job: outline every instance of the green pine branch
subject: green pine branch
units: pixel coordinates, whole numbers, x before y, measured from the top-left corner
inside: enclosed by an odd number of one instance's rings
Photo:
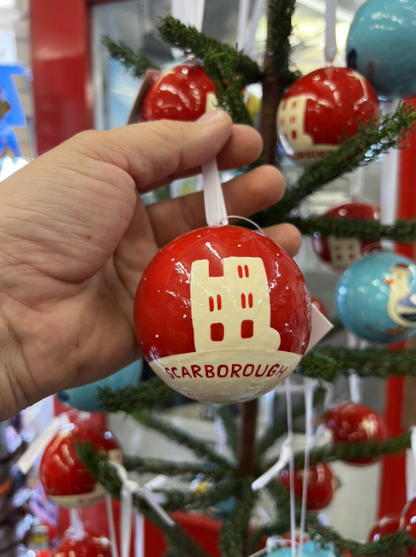
[[[416,350],[402,349],[391,351],[387,348],[367,348],[360,351],[339,346],[327,346],[315,349],[305,355],[297,369],[298,372],[305,376],[332,382],[340,375],[348,376],[353,373],[363,377],[375,377],[384,379],[390,377],[416,376]]]
[[[133,77],[140,78],[144,75],[147,70],[152,69],[159,69],[143,52],[139,51],[136,52],[125,44],[122,40],[118,43],[112,41],[108,36],[102,37],[102,43],[106,48],[110,57],[114,60],[120,61],[122,65],[126,68]]]
[[[269,4],[268,13],[268,32],[270,35],[269,41],[272,66],[274,73],[282,87],[288,86],[300,77],[300,73],[291,71],[290,66],[290,58],[291,52],[290,37],[293,31],[292,18],[295,10],[296,0],[271,0]]]
[[[158,417],[154,413],[146,411],[140,411],[132,414],[132,417],[144,426],[153,429],[157,431],[169,439],[189,448],[200,458],[206,459],[215,464],[221,469],[227,470],[233,468],[233,464],[227,459],[219,455],[205,443],[182,430],[174,426],[167,421]]]
[[[217,408],[216,411],[221,420],[226,434],[228,447],[231,449],[233,456],[237,456],[238,444],[238,433],[236,420],[231,411],[229,406],[223,405]]]
[[[187,512],[195,510],[207,509],[234,496],[240,490],[240,482],[229,477],[219,481],[214,485],[201,492],[196,492],[189,490],[174,489],[168,490],[155,490],[155,492],[163,494],[165,501],[163,505],[166,510],[172,511],[181,510]]]
[[[392,148],[399,148],[407,133],[413,130],[416,120],[416,110],[412,105],[401,104],[393,115],[383,115],[379,125],[374,121],[360,127],[358,134],[345,140],[336,150],[329,153],[321,160],[306,169],[299,179],[296,185],[288,189],[282,201],[265,212],[265,225],[270,225],[285,220],[287,215],[299,205],[301,201],[311,194],[319,190],[326,184],[355,169],[360,165],[366,165],[378,159],[380,155]]]
[[[99,388],[99,398],[102,405],[105,410],[111,413],[120,412],[126,412],[128,413],[145,408],[151,408],[159,406],[173,397],[176,393],[158,378],[145,381],[134,387],[130,386],[114,391],[108,388]]]
[[[384,239],[404,244],[413,243],[416,239],[416,220],[399,220],[391,225],[385,225],[378,222],[367,220],[339,218],[319,218],[315,217],[307,219],[296,217],[290,217],[285,220],[296,226],[303,235],[312,235],[318,232],[324,236],[334,236],[340,238],[348,238],[353,237],[364,241],[369,240],[379,240]]]
[[[203,33],[201,33],[194,27],[186,25],[171,16],[162,19],[162,23],[158,29],[163,40],[170,45],[182,49],[188,54],[192,54],[204,62],[208,53],[215,52],[224,59],[224,64],[233,69],[243,82],[243,84],[259,82],[262,78],[262,72],[258,64],[248,56],[229,45]]]
[[[222,557],[244,557],[245,553],[245,548],[248,541],[245,537],[249,525],[250,515],[255,503],[256,498],[251,488],[252,478],[248,477],[244,479],[238,494],[236,504],[234,508],[224,521],[220,534],[219,541],[219,545]]]
[[[148,458],[144,458],[137,456],[124,456],[124,465],[127,471],[133,471],[139,474],[152,474],[157,475],[162,474],[166,476],[177,476],[186,479],[192,480],[198,475],[202,475],[207,480],[219,481],[227,475],[227,472],[210,463],[201,463],[175,462],[167,460]]]
[[[397,455],[402,453],[411,446],[411,434],[407,432],[398,436],[382,440],[372,440],[363,442],[345,443],[341,442],[327,445],[313,449],[310,453],[310,463],[325,462],[330,462],[338,460],[346,461],[358,458],[378,458],[390,455]],[[303,467],[304,461],[304,453],[299,453],[295,455],[295,466],[299,469]]]
[[[352,557],[398,557],[407,555],[406,548],[412,547],[416,544],[416,540],[408,533],[401,531],[391,535],[387,535],[376,542],[364,543],[360,543],[353,540],[344,538],[333,528],[322,524],[314,513],[308,513],[306,529],[313,540],[317,540],[323,547],[330,542],[334,545],[336,555],[340,557],[345,557],[346,554]]]

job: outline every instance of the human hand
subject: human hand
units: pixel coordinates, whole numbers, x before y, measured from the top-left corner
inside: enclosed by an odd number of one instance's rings
[[[133,326],[133,306],[136,289],[143,272],[160,247],[179,235],[205,224],[202,194],[198,193],[144,207],[139,195],[174,179],[198,173],[201,164],[216,156],[221,169],[243,166],[255,160],[262,150],[261,138],[252,128],[234,125],[223,111],[207,113],[197,124],[166,121],[134,125],[106,132],[91,131],[80,134],[34,161],[0,184],[0,419],[6,419],[28,405],[58,391],[98,380],[120,369],[140,356]],[[223,188],[229,213],[244,216],[255,213],[280,200],[284,191],[283,178],[276,168],[264,166],[229,181]],[[279,225],[266,230],[268,235],[294,256],[301,243],[299,232],[290,225]]]

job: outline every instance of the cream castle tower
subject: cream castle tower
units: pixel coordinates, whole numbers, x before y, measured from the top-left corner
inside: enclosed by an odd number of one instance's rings
[[[278,350],[280,345],[280,334],[270,326],[271,316],[270,296],[265,268],[261,258],[241,257],[231,257],[223,259],[223,277],[209,277],[209,260],[200,260],[193,262],[191,269],[191,310],[194,333],[194,339],[196,352],[231,349],[256,350],[261,346],[263,350]]]

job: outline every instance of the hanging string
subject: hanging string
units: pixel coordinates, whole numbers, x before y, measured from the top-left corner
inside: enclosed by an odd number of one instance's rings
[[[118,550],[114,518],[111,495],[107,493],[105,497],[106,505],[107,518],[109,530],[111,545],[111,557],[118,557]]]
[[[362,196],[362,192],[364,187],[364,167],[360,166],[354,171],[350,175],[350,196],[353,201],[357,201]]]
[[[416,427],[410,427],[411,435],[411,448],[407,450],[406,459],[406,481],[407,501],[413,500],[416,496]]]
[[[255,44],[256,34],[258,27],[260,19],[265,12],[266,4],[265,0],[256,0],[253,10],[251,22],[244,51],[248,56],[251,56],[253,52]]]
[[[337,46],[336,33],[336,20],[337,0],[326,0],[326,12],[325,45],[325,58],[327,65],[332,65],[338,52]]]
[[[313,396],[316,385],[316,380],[306,378],[304,379],[305,391],[305,420],[306,424],[305,431],[306,436],[305,443],[304,470],[302,490],[302,500],[301,517],[300,532],[299,557],[302,557],[303,546],[306,521],[307,495],[309,475],[309,460],[313,434]]]
[[[292,404],[292,397],[290,376],[285,380],[286,394],[287,415],[288,433],[288,442],[291,452],[289,463],[290,499],[290,517],[291,539],[291,556],[295,557],[296,527],[295,502],[295,476],[294,478],[295,470],[294,462],[293,441],[293,427]]]
[[[351,373],[349,376],[349,382],[350,400],[355,404],[360,404],[362,399],[361,386],[361,378],[355,373]],[[347,347],[351,349],[359,349],[359,340],[357,336],[352,333],[348,332],[347,335]]]
[[[79,541],[83,540],[85,536],[85,532],[83,524],[80,513],[80,509],[74,508],[70,508],[70,521],[73,534],[75,540]]]
[[[245,45],[245,40],[248,23],[249,11],[249,7],[250,3],[249,0],[239,0],[238,20],[237,29],[237,49],[242,50]]]

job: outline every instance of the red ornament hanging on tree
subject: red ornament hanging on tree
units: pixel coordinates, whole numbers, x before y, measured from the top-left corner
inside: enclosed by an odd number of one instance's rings
[[[408,501],[401,513],[400,525],[400,529],[407,531],[416,541],[416,498]],[[411,547],[407,548],[407,555],[411,557],[416,557],[416,545]]]
[[[335,490],[335,479],[331,468],[325,463],[318,463],[309,467],[308,472],[307,503],[307,508],[312,511],[320,510],[325,508],[329,505],[333,498]],[[295,496],[302,500],[303,492],[303,480],[304,474],[303,470],[296,470],[294,480],[294,488]],[[289,470],[283,470],[280,478],[282,483],[290,491],[290,474]]]
[[[165,72],[153,83],[145,97],[142,108],[142,122],[165,119],[184,121],[195,121],[209,109],[216,105],[215,89],[202,66],[193,63],[189,63],[174,67]]]
[[[86,534],[82,540],[77,540],[73,538],[67,538],[61,543],[54,553],[55,557],[112,557],[111,552],[111,543],[107,538],[90,534]]]
[[[122,463],[122,454],[119,445],[111,433],[101,426],[83,421],[66,425],[46,447],[40,464],[39,473],[40,480],[47,496],[59,506],[70,508],[81,508],[95,504],[105,496],[105,489],[99,484],[79,458],[77,451],[77,442],[89,442],[97,452],[106,453],[109,459],[115,462]]]
[[[330,266],[335,272],[343,272],[351,265],[363,257],[365,253],[381,250],[381,243],[377,240],[368,240],[362,241],[357,238],[338,238],[334,236],[323,236],[320,232],[315,232],[313,238],[313,244],[314,250],[317,255],[322,261]],[[379,221],[381,216],[380,209],[376,206],[360,201],[348,201],[334,207],[325,213],[322,218],[338,218],[357,219]]]
[[[392,515],[387,515],[377,521],[369,533],[368,538],[368,542],[374,542],[379,541],[383,537],[389,534],[393,534],[400,530],[400,516],[395,514],[390,514]]]
[[[293,161],[301,165],[307,165],[320,159],[333,150],[347,137],[357,134],[360,124],[365,124],[370,120],[379,117],[380,109],[376,92],[368,81],[358,73],[348,68],[326,67],[317,70],[297,80],[288,90],[281,100],[277,115],[277,125],[280,141],[287,156]]]
[[[331,430],[332,434],[333,442],[353,443],[362,442],[373,440],[381,440],[387,438],[387,429],[384,421],[380,415],[372,409],[366,406],[360,404],[348,403],[336,407],[325,414],[324,419],[327,427]],[[379,458],[364,458],[358,457],[345,461],[351,464],[367,465],[376,462]]]
[[[219,403],[241,402],[255,398],[271,390],[294,370],[308,346],[311,325],[310,298],[302,274],[292,259],[271,240],[258,233],[236,226],[218,226],[198,229],[176,239],[163,248],[153,260],[143,275],[137,292],[135,304],[135,328],[141,349],[156,374],[174,389],[196,400]]]

